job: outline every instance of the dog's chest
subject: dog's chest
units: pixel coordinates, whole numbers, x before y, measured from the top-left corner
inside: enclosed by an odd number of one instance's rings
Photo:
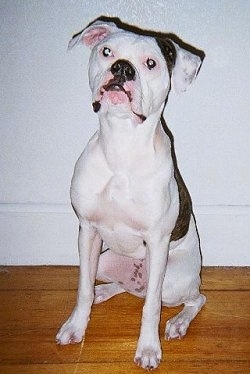
[[[145,217],[149,216],[145,211],[145,204],[143,195],[140,188],[140,184],[136,180],[123,173],[109,175],[108,169],[102,168],[102,175],[95,176],[91,173],[87,173],[81,177],[81,183],[73,183],[71,194],[73,204],[81,218],[89,222],[92,226],[96,228],[107,246],[116,252],[130,254],[136,257],[143,258],[145,254],[145,245],[144,247],[141,231],[147,230],[148,223]]]
[[[81,198],[77,197],[77,208],[83,218],[90,222],[95,227],[114,231],[119,227],[126,227],[135,231],[140,230],[145,226],[144,219],[144,213],[143,194],[142,196],[139,183],[132,179],[128,175],[121,173],[112,175],[107,177],[108,173],[106,169],[107,175],[105,176],[105,170],[102,170],[103,174],[93,178],[89,177],[83,177],[83,181],[81,189],[78,193]]]
[[[147,149],[146,153],[139,152],[135,145],[126,151],[126,156],[121,157],[120,148],[116,150],[119,157],[113,159],[115,167],[111,167],[99,144],[98,138],[94,138],[89,144],[80,158],[76,165],[74,176],[72,181],[71,194],[72,203],[80,219],[88,222],[97,229],[106,244],[117,252],[122,253],[130,253],[141,258],[146,250],[143,244],[144,237],[155,227],[156,221],[158,226],[162,221],[166,226],[166,217],[172,193],[176,193],[175,182],[172,186],[172,168],[168,151],[156,156],[153,147]]]
[[[118,202],[122,203],[127,202],[127,204],[131,197],[131,193],[129,184],[129,178],[124,174],[116,174],[111,177],[108,182],[105,186],[102,193],[101,194],[103,198],[107,202]]]
[[[112,158],[115,167],[112,167],[105,156],[100,145],[97,133],[90,142],[81,156],[76,165],[71,188],[71,197],[73,205],[81,217],[97,227],[104,227],[112,231],[119,226],[123,225],[135,230],[142,230],[145,226],[145,216],[151,216],[147,212],[149,201],[149,196],[155,195],[154,204],[157,204],[157,189],[155,185],[160,185],[161,181],[157,177],[157,169],[150,157],[148,161],[141,157],[136,157],[131,161],[133,149],[126,146],[123,159],[127,162],[122,162],[121,154],[117,157]],[[115,148],[117,155],[122,148],[122,144]]]

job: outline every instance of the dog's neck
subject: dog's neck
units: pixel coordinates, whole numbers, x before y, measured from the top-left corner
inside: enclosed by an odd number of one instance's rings
[[[150,159],[154,159],[156,153],[161,151],[162,149],[166,150],[166,141],[169,145],[169,151],[170,149],[170,145],[169,140],[166,136],[162,128],[160,120],[160,113],[154,113],[148,116],[146,120],[142,123],[137,123],[129,118],[116,117],[116,116],[107,114],[103,115],[100,112],[99,117],[100,126],[99,133],[99,143],[106,159],[112,171],[119,174],[122,170],[128,172],[134,168],[137,163],[138,167],[142,162],[145,163]]]

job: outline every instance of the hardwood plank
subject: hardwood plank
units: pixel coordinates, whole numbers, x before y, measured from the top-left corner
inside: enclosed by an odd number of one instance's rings
[[[0,267],[0,290],[18,290],[23,289],[32,290],[73,290],[77,289],[78,279],[78,266],[33,266],[35,267],[26,266],[14,267]],[[250,267],[204,267],[202,270],[202,290],[220,290],[224,289],[231,290],[246,290],[250,289]]]
[[[78,281],[78,276],[79,268],[76,266],[21,266],[19,267],[15,266],[10,267],[0,267],[0,290],[47,290],[72,290],[77,289]]]
[[[203,291],[208,290],[250,290],[250,267],[204,267],[201,272],[202,280],[202,284],[201,288]]]
[[[82,363],[55,364],[15,365],[4,365],[0,366],[1,370],[1,374],[21,374],[23,373],[28,374],[32,373],[45,374],[95,374],[99,373],[104,374],[134,374],[143,373],[144,371],[132,363],[124,363],[86,363],[82,364]],[[170,361],[162,362],[156,372],[160,374],[166,373],[171,374],[201,374],[199,373],[208,374],[249,374],[250,368],[249,362],[243,361],[219,361],[213,360],[209,361],[186,361],[176,362],[168,360]]]

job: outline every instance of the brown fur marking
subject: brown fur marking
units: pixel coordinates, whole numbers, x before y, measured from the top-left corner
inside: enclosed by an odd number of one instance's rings
[[[174,167],[174,176],[177,183],[179,194],[179,214],[174,228],[171,234],[170,241],[176,241],[180,239],[185,236],[188,230],[191,216],[192,214],[192,203],[190,195],[178,168],[177,161],[174,148],[174,140],[173,136],[167,125],[162,115],[161,120],[162,126],[167,135],[170,139],[171,143],[171,150]]]

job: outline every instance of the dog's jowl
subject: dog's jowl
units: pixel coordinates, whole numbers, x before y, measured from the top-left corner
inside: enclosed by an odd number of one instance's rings
[[[76,305],[71,315],[61,328],[56,338],[61,345],[83,341],[90,314],[92,304],[104,301],[115,295],[126,291],[145,299],[142,315],[141,328],[134,361],[144,369],[154,369],[159,365],[162,355],[158,329],[159,325],[161,306],[173,306],[184,304],[183,311],[166,323],[165,339],[180,338],[184,336],[190,323],[205,303],[205,297],[199,293],[201,260],[198,235],[192,211],[191,200],[177,167],[171,134],[164,121],[162,115],[171,88],[177,92],[185,91],[195,78],[202,63],[203,53],[182,43],[180,39],[170,34],[159,34],[126,25],[119,20],[101,17],[72,38],[69,48],[82,43],[92,49],[89,64],[89,80],[92,93],[92,105],[99,118],[99,128],[90,140],[76,164],[71,187],[71,201],[79,220],[79,236],[80,272],[78,295]],[[96,278],[107,283],[95,287]]]

